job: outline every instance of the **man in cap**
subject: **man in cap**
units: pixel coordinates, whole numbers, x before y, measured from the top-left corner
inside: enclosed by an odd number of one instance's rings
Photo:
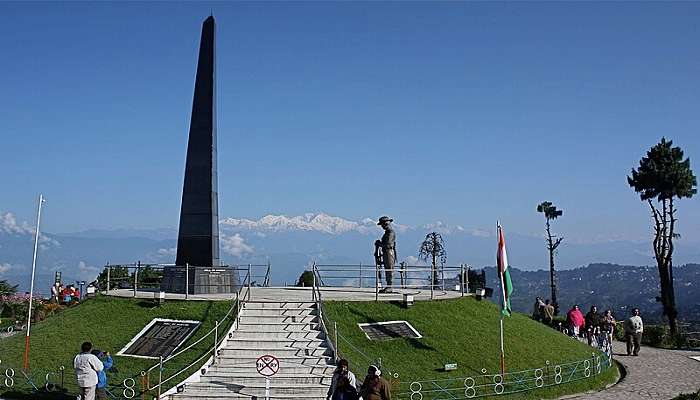
[[[395,264],[396,256],[396,235],[390,223],[394,221],[387,216],[383,216],[378,220],[378,225],[382,227],[385,231],[381,239],[382,259],[385,271],[387,286],[380,291],[382,293],[392,293],[392,275]]]

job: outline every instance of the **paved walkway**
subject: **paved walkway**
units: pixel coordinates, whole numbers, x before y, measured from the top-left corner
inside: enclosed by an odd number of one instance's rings
[[[614,342],[614,352],[616,360],[625,366],[627,373],[626,377],[617,384],[604,391],[572,397],[581,400],[651,399],[656,400],[664,400],[671,399],[682,393],[691,393],[700,389],[700,362],[689,357],[700,356],[700,351],[663,350],[647,347],[642,348],[638,357],[626,356],[625,344],[620,342]]]
[[[251,301],[312,301],[312,288],[296,287],[251,287]],[[374,301],[376,296],[374,288],[332,287],[321,287],[322,300],[369,301]],[[401,301],[404,293],[413,295],[416,301],[430,300],[432,292],[428,289],[396,289],[390,294],[379,294],[379,301]],[[150,290],[146,289],[138,290],[135,294],[133,289],[114,289],[109,291],[109,295],[121,297],[134,297],[146,299],[158,298],[159,293],[156,289]],[[220,294],[194,295],[190,294],[188,300],[225,300],[234,298],[236,294]],[[435,300],[461,297],[460,291],[441,290],[435,290],[432,295]],[[184,294],[165,293],[166,299],[186,299]],[[472,294],[463,294],[467,296]]]

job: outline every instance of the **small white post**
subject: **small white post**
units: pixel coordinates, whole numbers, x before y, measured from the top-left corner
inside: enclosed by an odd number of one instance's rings
[[[270,378],[268,377],[266,377],[265,394],[265,396],[266,400],[269,400],[270,398]]]
[[[185,267],[186,269],[185,273],[186,271],[185,290],[185,297],[186,301],[188,299],[189,289],[189,265],[190,264],[186,263]]]
[[[44,202],[43,194],[40,194],[38,207],[37,222],[35,234],[35,239],[33,255],[29,302],[27,322],[27,327],[25,339],[25,349],[23,370],[28,371],[29,369],[30,334],[32,310],[33,292],[35,273],[36,261],[38,246],[38,241],[40,233],[40,222],[42,205]]]

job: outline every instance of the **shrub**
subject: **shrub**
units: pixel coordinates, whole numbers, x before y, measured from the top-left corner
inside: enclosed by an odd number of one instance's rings
[[[685,394],[681,394],[678,396],[672,399],[673,400],[700,400],[700,391],[699,391],[695,393]]]
[[[666,328],[663,326],[646,325],[645,327],[642,339],[642,343],[653,347],[660,347],[664,342],[664,340],[667,335]]]

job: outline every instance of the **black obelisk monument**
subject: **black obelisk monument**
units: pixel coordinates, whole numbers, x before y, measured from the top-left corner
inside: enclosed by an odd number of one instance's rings
[[[217,174],[217,147],[215,57],[215,22],[213,16],[209,16],[203,23],[195,85],[186,161],[177,246],[176,267],[166,268],[162,288],[167,292],[175,292],[184,293],[185,280],[189,280],[189,293],[226,293],[234,290],[237,282],[231,269],[220,265],[219,248]]]

